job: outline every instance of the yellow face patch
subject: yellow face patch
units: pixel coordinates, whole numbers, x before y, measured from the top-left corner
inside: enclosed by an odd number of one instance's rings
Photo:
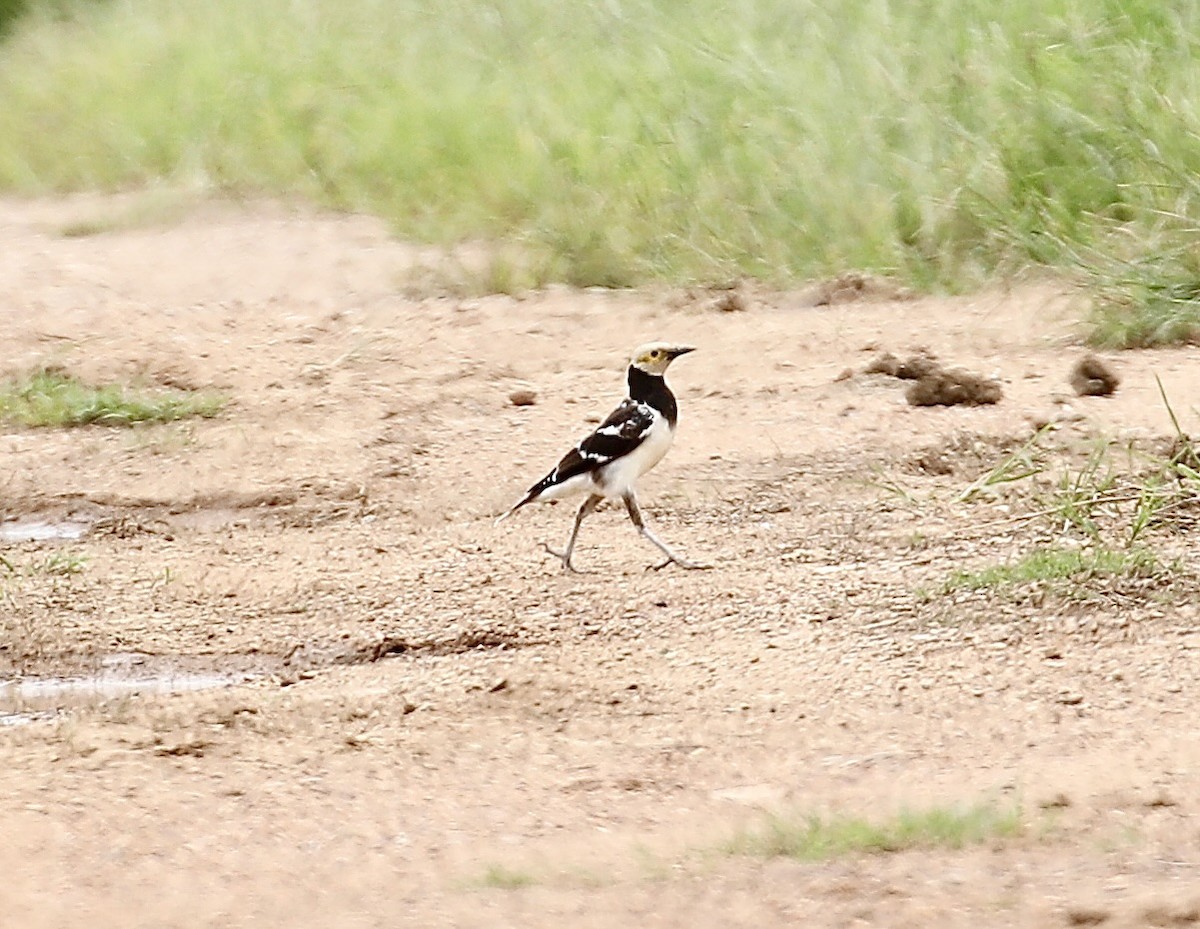
[[[662,376],[673,359],[692,350],[691,346],[683,346],[665,342],[651,342],[638,347],[632,357],[632,364],[646,373]]]

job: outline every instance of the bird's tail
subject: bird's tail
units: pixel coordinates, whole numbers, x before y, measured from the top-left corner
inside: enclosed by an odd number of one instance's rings
[[[557,469],[548,474],[540,481],[531,487],[521,499],[494,521],[495,526],[526,505],[537,500],[546,490],[554,485],[558,474]]]
[[[522,507],[531,502],[537,494],[532,490],[505,512],[495,519],[493,525],[498,525],[505,520]]]

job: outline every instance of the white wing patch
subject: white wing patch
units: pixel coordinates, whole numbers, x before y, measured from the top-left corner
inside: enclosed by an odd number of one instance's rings
[[[580,492],[599,494],[606,497],[619,497],[633,488],[637,479],[661,460],[672,443],[673,430],[663,414],[647,403],[626,399],[601,425],[564,456],[553,471],[530,489],[524,501],[560,499]]]

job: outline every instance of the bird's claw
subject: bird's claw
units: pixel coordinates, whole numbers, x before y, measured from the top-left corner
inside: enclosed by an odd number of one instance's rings
[[[579,574],[583,573],[572,564],[570,557],[566,552],[561,552],[554,549],[547,543],[542,542],[542,547],[547,553],[559,559],[563,563],[564,572]]]

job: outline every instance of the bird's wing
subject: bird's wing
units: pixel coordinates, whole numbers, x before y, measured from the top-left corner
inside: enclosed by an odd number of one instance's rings
[[[654,410],[647,405],[627,398],[599,427],[565,455],[544,482],[545,486],[561,483],[576,475],[594,471],[630,453],[642,443],[650,432],[654,422]]]
[[[654,424],[655,412],[649,405],[626,398],[597,429],[566,454],[552,471],[528,490],[524,497],[497,519],[498,523],[522,507],[538,498],[543,492],[576,476],[592,472],[634,451],[649,435]]]
[[[630,453],[640,445],[650,433],[654,420],[654,411],[647,405],[627,398],[601,424],[596,430],[565,455],[554,471],[555,484],[579,474],[594,471]]]

